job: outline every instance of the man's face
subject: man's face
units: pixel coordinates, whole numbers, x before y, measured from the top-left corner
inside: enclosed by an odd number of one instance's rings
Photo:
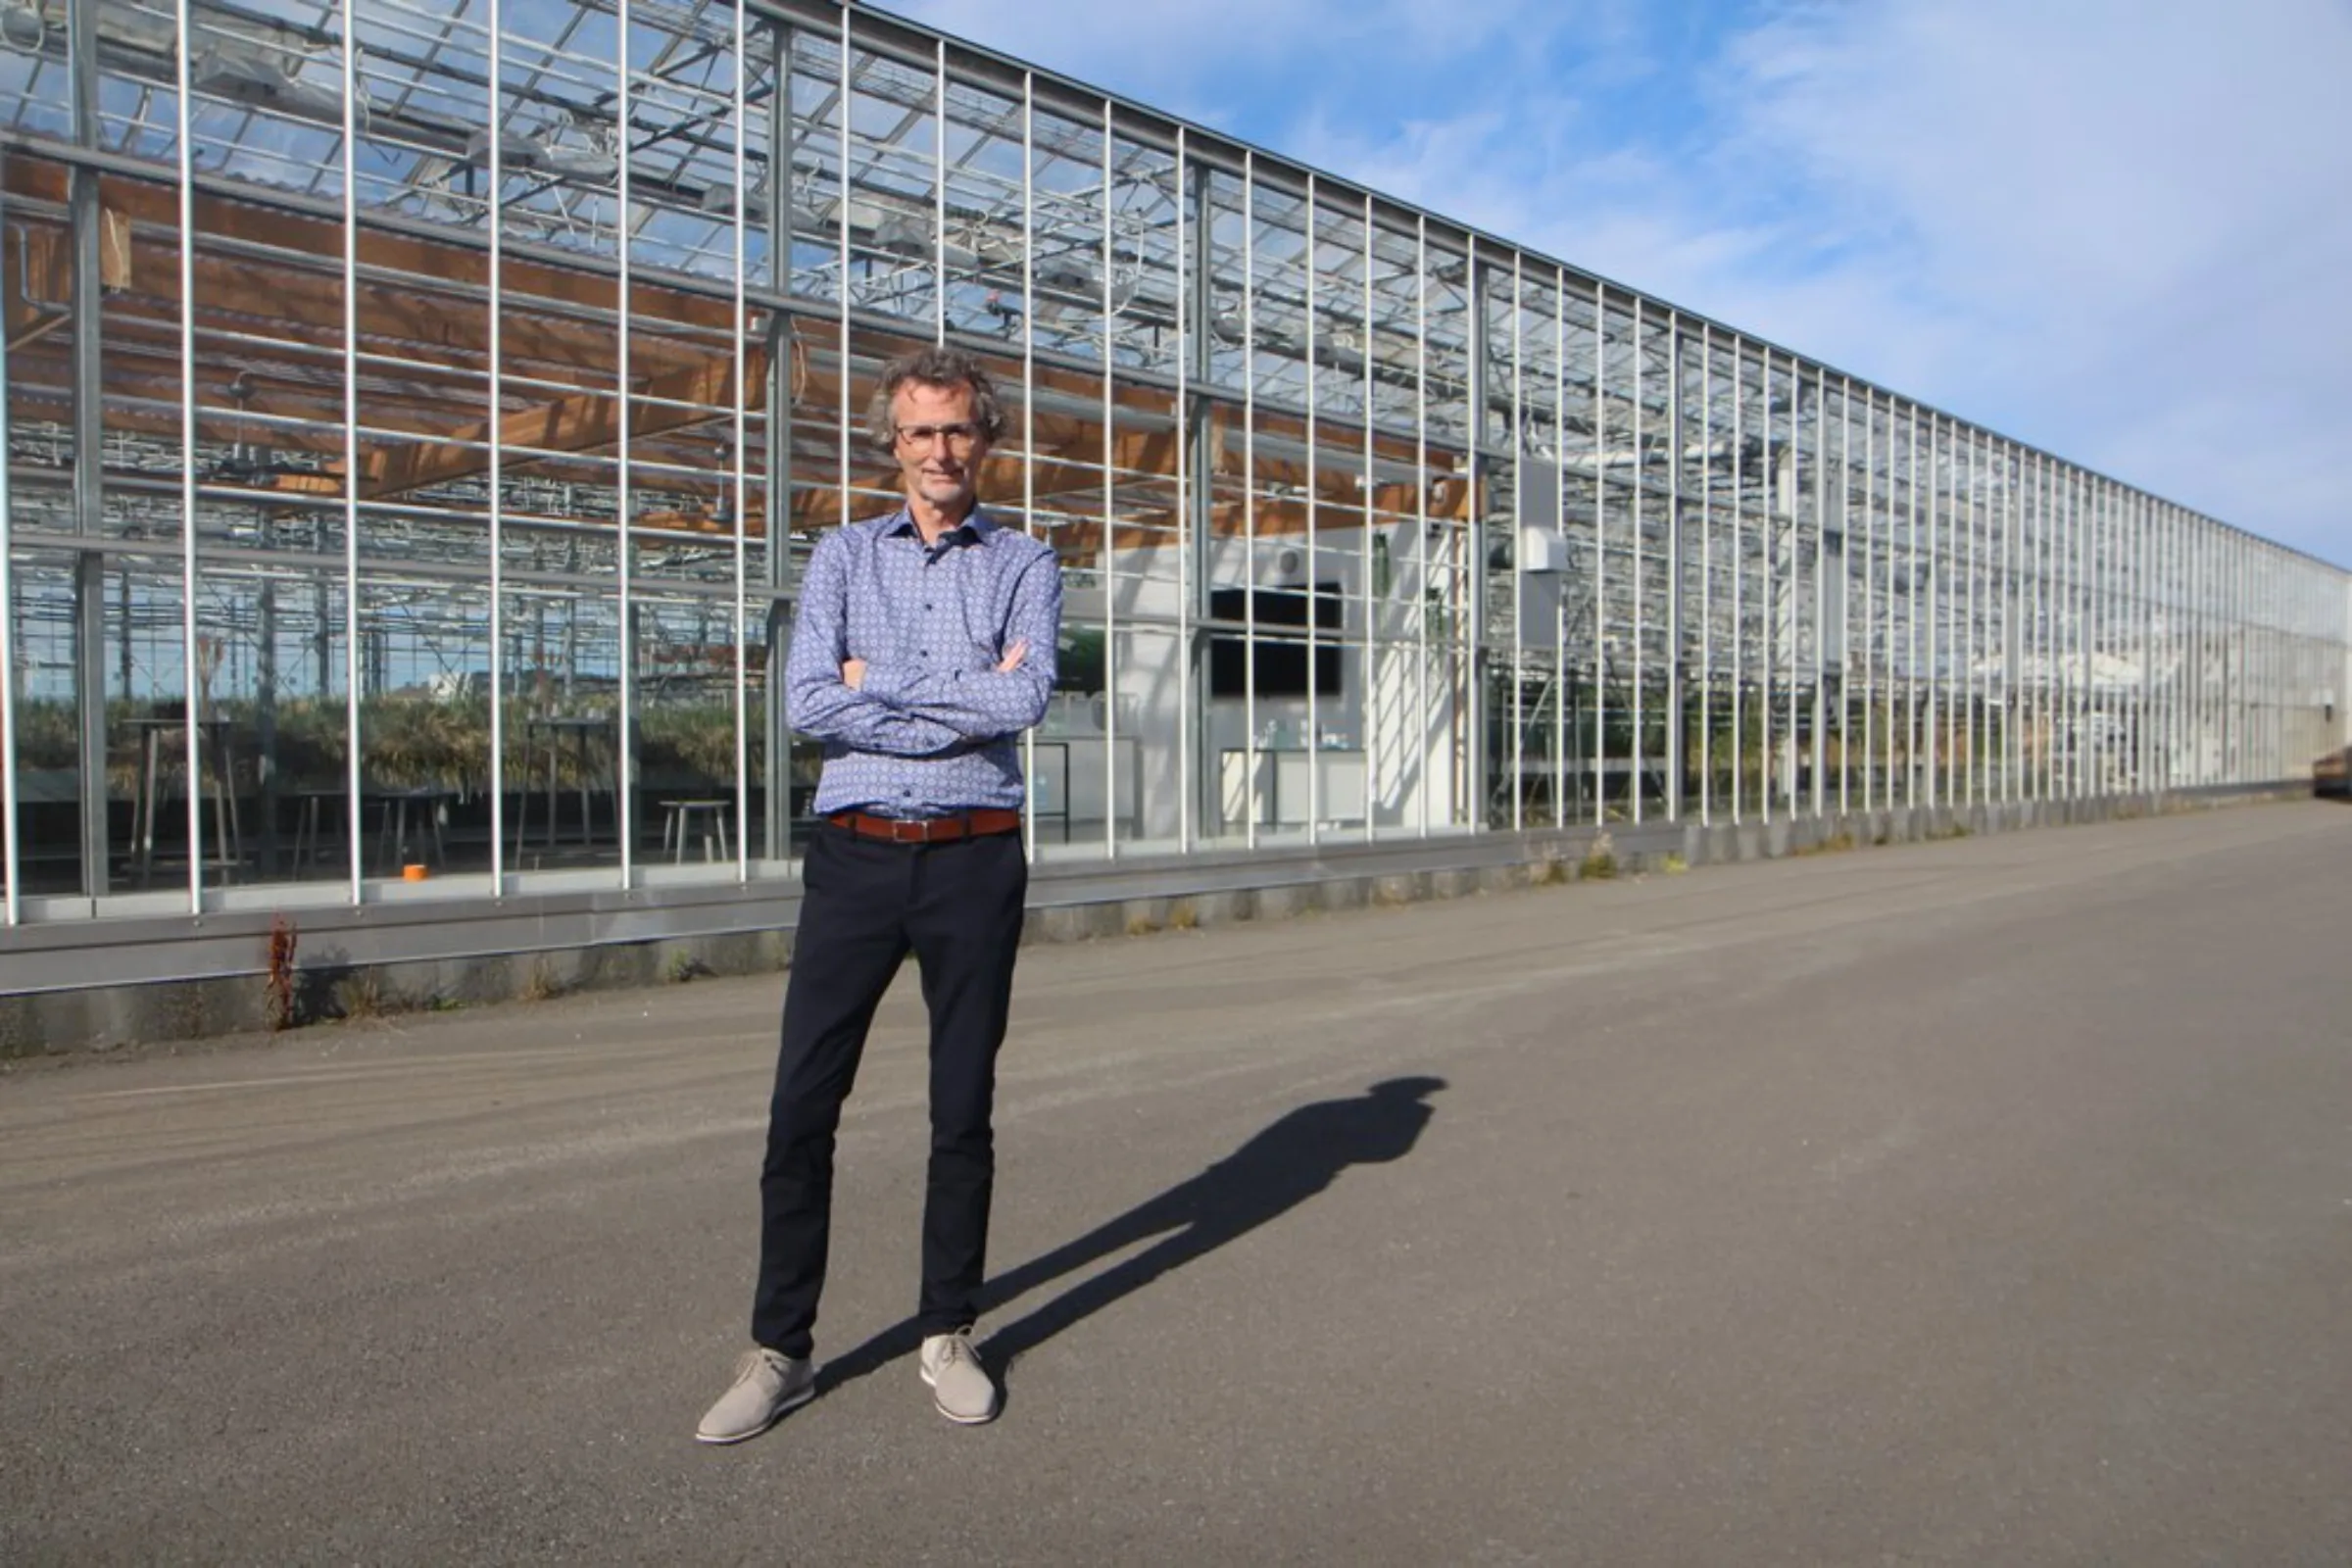
[[[908,380],[898,388],[893,399],[893,418],[897,436],[895,450],[907,496],[958,517],[974,505],[978,472],[989,446],[978,428],[972,389],[962,385],[945,387]]]

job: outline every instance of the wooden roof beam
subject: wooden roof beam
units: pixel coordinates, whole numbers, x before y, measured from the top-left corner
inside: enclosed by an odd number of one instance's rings
[[[534,453],[589,454],[614,445],[620,437],[620,400],[613,394],[582,393],[504,415],[494,433],[487,419],[467,425],[443,439],[388,449],[381,473],[367,492],[371,499],[390,496],[487,472],[492,439],[509,448],[527,448],[505,465],[510,470],[532,463]],[[631,438],[660,436],[726,417],[735,396],[735,364],[728,357],[651,378],[631,394]],[[757,387],[765,374],[765,355],[756,352],[747,356],[747,379]]]

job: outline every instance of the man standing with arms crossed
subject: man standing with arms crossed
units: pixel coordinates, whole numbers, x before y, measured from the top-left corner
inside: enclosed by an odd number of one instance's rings
[[[790,723],[825,745],[785,1011],[761,1184],[761,1236],[751,1350],[697,1431],[702,1443],[728,1444],[756,1436],[814,1394],[813,1326],[826,1267],[836,1128],[877,1005],[906,954],[917,957],[929,1018],[930,1156],[921,1244],[920,1370],[942,1415],[966,1425],[994,1418],[999,1392],[972,1349],[992,1193],[994,1066],[1006,1025],[1027,880],[1020,822],[1025,791],[1014,737],[1043,717],[1054,683],[1062,589],[1051,548],[990,519],[976,505],[977,474],[1005,418],[1002,405],[978,361],[956,350],[933,349],[903,356],[884,369],[870,417],[870,439],[898,461],[907,500],[891,516],[846,524],[818,542],[806,571],[785,679]]]

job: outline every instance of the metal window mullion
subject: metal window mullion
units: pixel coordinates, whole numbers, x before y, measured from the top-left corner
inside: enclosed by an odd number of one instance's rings
[[[2188,752],[2183,783],[2192,787],[2205,782],[2203,762],[2206,751],[2206,721],[2203,698],[2205,656],[2202,625],[2199,617],[2201,586],[2201,534],[2194,515],[2183,509],[2179,519],[2181,586],[2183,733]]]
[[[1107,97],[1102,103],[1101,269],[1102,272],[1102,449],[1103,516],[1101,572],[1103,611],[1104,756],[1105,815],[1103,853],[1105,859],[1116,858],[1120,796],[1119,790],[1117,708],[1118,674],[1116,592],[1115,424],[1113,391],[1114,341],[1113,250],[1113,104]],[[941,179],[944,194],[945,169],[943,161]]]
[[[1876,809],[1876,657],[1871,612],[1877,593],[1875,566],[1874,524],[1878,512],[1879,492],[1877,466],[1877,413],[1874,388],[1866,382],[1865,387],[1861,575],[1863,634],[1860,641],[1863,699],[1863,808],[1866,814]],[[1855,645],[1851,631],[1852,615],[1848,612],[1848,649]]]
[[[2149,559],[2146,524],[2147,498],[2141,491],[2127,489],[2123,500],[2124,557],[2129,565],[2118,609],[2118,627],[2135,677],[2122,700],[2131,718],[2129,747],[2125,752],[2127,778],[2134,794],[2144,790],[2150,764],[2148,689],[2151,667],[2149,657]]]
[[[1701,547],[1698,686],[1700,755],[1698,760],[1699,820],[1702,826],[1712,824],[1712,804],[1714,658],[1713,641],[1713,547],[1715,526],[1712,477],[1714,441],[1712,369],[1714,363],[1711,321],[1701,318],[1699,407],[1701,412],[1699,435],[1701,449],[1699,513]]]
[[[2051,518],[2051,618],[2049,634],[2052,680],[2052,798],[2058,802],[2074,799],[2076,625],[2072,600],[2074,572],[2074,475],[2050,462]]]
[[[1632,677],[1629,708],[1629,820],[1638,825],[1643,820],[1644,701],[1645,663],[1645,598],[1642,504],[1643,500],[1642,405],[1643,359],[1642,352],[1643,298],[1633,296],[1629,338],[1631,421],[1631,456],[1627,496],[1630,536],[1630,592],[1632,607]]]
[[[1367,189],[1362,198],[1361,360],[1362,476],[1359,488],[1363,501],[1359,562],[1362,607],[1362,642],[1359,681],[1358,744],[1364,755],[1366,767],[1364,837],[1368,843],[1378,837],[1378,803],[1385,799],[1381,760],[1386,749],[1374,744],[1373,723],[1377,709],[1375,698],[1375,638],[1378,608],[1374,599],[1371,566],[1374,556],[1376,474],[1374,345],[1375,299],[1373,281],[1376,259],[1373,198]]]
[[[2055,721],[2052,712],[2053,679],[2056,668],[2051,648],[2054,557],[2052,527],[2052,504],[2045,456],[2035,453],[2031,456],[2032,489],[2034,535],[2032,559],[2034,612],[2027,640],[2033,656],[2032,710],[2036,752],[2033,795],[2036,801],[2046,803],[2054,797]]]
[[[1554,376],[1552,394],[1554,440],[1549,508],[1565,561],[1565,484],[1567,446],[1566,412],[1567,388],[1566,368],[1568,302],[1566,269],[1555,266],[1553,293],[1554,338]],[[1569,784],[1567,742],[1568,708],[1567,697],[1568,677],[1565,627],[1565,585],[1560,583],[1553,594],[1552,721],[1550,726],[1552,742],[1548,787],[1552,801],[1552,825],[1556,832],[1567,827],[1566,794]]]
[[[1984,564],[1978,549],[1978,536],[1985,525],[1985,510],[1983,506],[1983,464],[1978,460],[1983,432],[1969,424],[1964,493],[1969,501],[1969,532],[1966,536],[1964,571],[1969,578],[1969,610],[1962,638],[1962,684],[1969,709],[1969,755],[1962,769],[1962,805],[1972,808],[1984,801],[1981,783],[1986,745],[1983,738],[1983,704],[1975,673],[1983,658],[1983,599],[1976,580]]]
[[[1815,439],[1813,470],[1815,548],[1812,581],[1812,657],[1807,672],[1811,685],[1812,730],[1810,810],[1817,819],[1825,810],[1826,743],[1828,720],[1825,697],[1826,678],[1827,588],[1828,562],[1827,535],[1828,476],[1830,472],[1828,450],[1826,368],[1815,366]]]
[[[2169,790],[2189,782],[2185,766],[2191,733],[2189,702],[2190,650],[2186,634],[2187,592],[2185,539],[2181,509],[2167,502],[2159,506],[2159,525],[2162,538],[2165,663],[2169,671],[2165,721],[2166,739],[2163,773],[2164,785]]]
[[[1319,448],[1317,281],[1317,176],[1310,172],[1306,179],[1303,257],[1305,332],[1305,418],[1306,473],[1304,561],[1307,603],[1306,661],[1308,843],[1319,843],[1322,812],[1317,660],[1319,653],[1316,610],[1318,603]]]
[[[364,896],[361,720],[358,462],[359,398],[356,60],[352,45],[356,32],[356,0],[344,0],[342,181],[343,299],[343,372],[344,539],[346,727],[346,821],[348,891],[352,905],[362,904]],[[497,143],[495,114],[491,141]]]
[[[1022,381],[1022,521],[1025,534],[1036,536],[1035,296],[1035,72],[1025,70],[1022,80],[1021,117],[1022,179],[1021,183]],[[1035,726],[1021,732],[1023,779],[1037,778]],[[1031,862],[1038,858],[1037,812],[1033,809],[1023,813],[1024,854]],[[1060,783],[1065,841],[1070,830],[1068,745],[1064,743]],[[843,383],[847,384],[846,335]],[[847,218],[844,224],[846,258]]]
[[[2107,704],[2099,672],[2107,619],[2108,575],[2107,571],[2110,485],[2103,477],[2085,476],[2087,523],[2084,532],[2084,581],[2086,616],[2084,669],[2084,690],[2087,714],[2086,796],[2100,799],[2108,793],[2111,751],[2106,727]]]
[[[1942,628],[1944,565],[1938,501],[1943,498],[1948,478],[1948,427],[1940,416],[1931,413],[1928,419],[1928,458],[1925,663],[1926,706],[1924,780],[1930,811],[1948,804],[1948,788],[1938,776],[1938,765],[1946,762],[1948,750],[1939,729],[1949,715],[1944,694],[1943,659],[1949,656]]]
[[[192,0],[174,0],[179,47],[174,51],[178,218],[180,230],[178,276],[181,300],[179,343],[183,597],[180,608],[185,754],[187,760],[187,818],[189,912],[195,916],[203,913],[202,879],[204,849],[201,827],[203,783],[196,616],[199,589],[197,550],[196,370],[194,315],[196,304],[194,254],[196,235],[191,106]],[[98,765],[98,760],[84,758],[84,768]],[[346,471],[347,488],[357,471]]]
[[[504,632],[504,436],[502,372],[504,368],[504,171],[502,94],[504,81],[503,0],[487,0],[488,47],[486,205],[488,286],[487,312],[487,491],[490,610],[489,613],[491,892],[494,901],[506,896],[504,825],[505,751],[504,698],[507,684]],[[356,0],[346,0],[346,56],[356,35]],[[345,94],[347,121],[351,113],[351,92]]]
[[[934,221],[934,343],[945,344],[947,331],[948,271],[946,263],[947,109],[947,44],[944,35],[934,39],[933,147]],[[1104,113],[1107,121],[1110,105],[1104,100]],[[845,226],[849,218],[845,209]],[[1106,358],[1105,376],[1109,366]]]
[[[1244,355],[1243,360],[1245,494],[1242,567],[1244,616],[1245,842],[1251,851],[1257,847],[1259,807],[1256,721],[1256,525],[1258,479],[1255,458],[1256,413],[1256,369],[1255,306],[1257,291],[1254,237],[1254,151],[1245,151],[1242,193]]]
[[[2065,742],[2060,753],[2059,800],[2075,800],[2082,795],[2082,476],[2069,467],[2056,471],[2056,500],[2058,504],[2058,623],[2051,624],[2051,635],[2058,645],[2058,705],[2063,715],[2059,726]]]
[[[1911,717],[1909,685],[1913,629],[1910,622],[1910,541],[1915,530],[1913,478],[1916,464],[1915,433],[1908,411],[1899,409],[1891,394],[1886,409],[1887,506],[1885,530],[1886,679],[1885,804],[1889,810],[1910,805]],[[1896,764],[1898,733],[1903,754],[1902,788],[1898,793]],[[1898,561],[1902,563],[1902,594],[1897,596]],[[1902,624],[1899,651],[1895,634],[1898,617]],[[1898,505],[1896,487],[1899,480],[1902,489]]]
[[[1919,808],[1921,731],[1920,695],[1920,615],[1921,580],[1920,554],[1919,408],[1908,404],[1905,414],[1907,537],[1904,552],[1906,569],[1904,589],[1905,656],[1904,804],[1908,811]]]
[[[2009,564],[2009,442],[1987,435],[1984,446],[1992,491],[1992,511],[1985,521],[1985,550],[1989,553],[1987,594],[1993,597],[1986,611],[1993,622],[1985,657],[1993,665],[1985,680],[1985,803],[2009,805],[2009,670],[2011,666]],[[1993,760],[1999,760],[1999,779],[1992,776]],[[1999,728],[1999,742],[1991,738],[1995,723]]]
[[[4,882],[4,893],[0,893],[0,923],[12,928],[22,922],[22,906],[16,709],[17,671],[19,667],[11,477],[12,427],[7,334],[0,331],[0,882]],[[6,190],[0,187],[0,232],[5,232]]]
[[[1851,661],[1853,548],[1852,508],[1851,377],[1840,375],[1838,486],[1839,568],[1838,593],[1839,617],[1838,712],[1838,812],[1841,818],[1850,812],[1851,706],[1848,683]]]
[[[748,489],[749,393],[748,230],[750,220],[747,193],[749,118],[747,7],[733,6],[733,159],[732,163],[734,383],[732,491],[734,571],[732,666],[735,718],[736,881],[749,882],[751,859],[750,693],[747,664],[749,570]],[[789,225],[770,222],[769,248],[771,280],[780,290],[790,282],[773,264],[779,242],[789,257]],[[789,115],[789,81],[776,70],[769,97],[769,116]],[[791,171],[770,165],[771,213],[782,209]],[[769,550],[780,548],[782,529],[770,532]],[[788,412],[769,406],[766,418],[790,417]],[[770,490],[778,483],[772,467],[763,475]],[[780,679],[780,671],[768,670],[767,679]]]
[[[1669,309],[1667,320],[1666,554],[1667,567],[1667,691],[1664,709],[1665,806],[1670,822],[1685,820],[1684,779],[1688,768],[1687,611],[1687,567],[1682,482],[1689,441],[1685,342],[1681,313]]]
[[[2067,554],[2065,581],[2067,668],[2067,719],[2069,735],[2067,751],[2066,797],[2077,801],[2085,794],[2084,744],[2087,718],[2083,677],[2088,654],[2083,642],[2086,620],[2082,608],[2082,553],[2083,519],[2082,475],[2070,467],[2066,472],[2063,522]]]
[[[1606,678],[1606,466],[1605,435],[1606,304],[1605,287],[1595,280],[1593,297],[1592,433],[1592,508],[1594,558],[1592,584],[1592,625],[1594,665],[1592,773],[1593,786],[1592,818],[1596,829],[1605,822],[1605,726],[1608,696]]]
[[[619,884],[624,890],[633,884],[634,768],[636,722],[634,594],[632,564],[632,339],[633,301],[630,146],[625,133],[620,142],[616,187],[617,334],[616,472],[615,512],[620,657],[618,662],[618,722],[615,767],[616,835],[619,841]],[[616,0],[616,119],[624,129],[632,122],[630,40],[633,0]]]
[[[2019,796],[2018,750],[2017,729],[2020,668],[2019,644],[2022,633],[2018,586],[2019,493],[2019,455],[2013,444],[2002,442],[1999,477],[2001,501],[2001,548],[2002,648],[2000,664],[2001,800],[2005,807],[2014,806]]]
[[[1429,617],[1431,583],[1429,549],[1429,265],[1427,214],[1416,215],[1416,521],[1415,536],[1419,570],[1415,581],[1421,599],[1413,616],[1417,649],[1415,671],[1418,699],[1415,712],[1424,716],[1431,712],[1429,682],[1430,666]],[[1425,725],[1412,725],[1420,754],[1412,766],[1417,781],[1419,836],[1430,837],[1432,793]]]
[[[837,101],[839,120],[839,209],[837,354],[837,528],[846,527],[850,520],[853,473],[851,230],[854,102],[853,34],[855,8],[844,4],[840,20]],[[771,171],[771,180],[788,178],[790,171]]]
[[[1526,674],[1524,642],[1519,633],[1524,616],[1524,548],[1526,520],[1526,495],[1524,364],[1524,254],[1514,248],[1512,255],[1512,420],[1510,447],[1513,486],[1513,528],[1510,580],[1512,612],[1509,626],[1509,648],[1511,738],[1511,824],[1514,832],[1524,831],[1523,802],[1525,777],[1523,694]],[[1483,407],[1478,413],[1481,427],[1487,412]]]
[[[1977,574],[1978,490],[1978,433],[1973,426],[1963,427],[1963,451],[1958,460],[1963,537],[1960,549],[1964,581],[1964,604],[1960,638],[1960,676],[1967,753],[1962,762],[1955,804],[1965,808],[1978,804],[1977,775],[1981,753],[1978,731],[1979,710],[1976,679],[1979,644]]]
[[[2117,589],[2115,525],[2118,489],[2111,480],[2100,478],[2093,481],[2094,524],[2090,537],[2090,575],[2093,609],[2091,655],[2087,662],[2093,708],[2092,733],[2096,741],[2093,795],[2103,798],[2114,793],[2118,757],[2113,735],[2116,700],[2101,672],[2103,661],[2112,660],[2111,641]]]
[[[2063,798],[2061,744],[2065,661],[2060,647],[2061,572],[2063,565],[2060,495],[2053,464],[2046,455],[2037,454],[2035,460],[2039,534],[2036,548],[2039,607],[2035,639],[2039,663],[2036,704],[2042,736],[2040,799],[2053,803]]]
[[[1735,826],[1741,821],[1744,746],[1744,711],[1743,687],[1745,672],[1744,608],[1746,571],[1744,542],[1744,416],[1746,405],[1745,361],[1742,341],[1735,334],[1731,344],[1732,362],[1733,434],[1731,475],[1730,539],[1733,578],[1733,636],[1730,701],[1732,724],[1731,817]]]
[[[2108,538],[2110,485],[2103,477],[2084,475],[2085,524],[2082,535],[2085,612],[2083,671],[2084,675],[2086,798],[2103,798],[2108,792],[2112,749],[2107,734],[2108,706],[2099,672],[2108,618],[2106,558],[2109,552]]]
[[[2226,612],[2226,538],[2211,518],[2200,519],[2202,582],[2200,615],[2212,669],[2205,697],[2206,722],[2212,736],[2212,763],[2206,770],[2206,782],[2215,786],[2229,781],[2229,633]]]
[[[1196,236],[1188,232],[1189,128],[1178,125],[1175,150],[1175,307],[1176,369],[1175,410],[1176,444],[1175,466],[1178,564],[1176,659],[1182,673],[1176,682],[1178,716],[1178,853],[1187,855],[1193,850],[1195,782],[1193,699],[1198,685],[1193,673],[1193,641],[1191,630],[1197,586],[1192,568],[1196,546],[1191,488],[1194,421],[1190,376],[1194,353],[1192,337],[1201,326],[1192,320],[1188,308],[1194,284],[1191,246]],[[1032,266],[1025,206],[1024,270]],[[1026,189],[1028,161],[1025,141],[1024,164]],[[1033,86],[1033,74],[1024,79]],[[1221,802],[1222,778],[1217,785]]]
[[[1767,346],[1762,361],[1762,447],[1763,466],[1761,590],[1763,597],[1760,661],[1762,679],[1759,700],[1760,730],[1758,795],[1759,815],[1766,824],[1773,822],[1773,800],[1778,769],[1774,730],[1778,646],[1779,548],[1779,462],[1788,461],[1785,449],[1775,456],[1773,436],[1773,353]]]
[[[1788,364],[1789,433],[1782,453],[1788,471],[1786,530],[1776,528],[1776,547],[1786,544],[1786,558],[1781,570],[1786,579],[1787,617],[1775,623],[1777,653],[1784,684],[1777,707],[1783,729],[1776,751],[1782,761],[1776,769],[1784,814],[1791,822],[1799,815],[1797,784],[1799,650],[1801,642],[1803,579],[1800,497],[1804,475],[1800,411],[1803,368],[1792,354]]]

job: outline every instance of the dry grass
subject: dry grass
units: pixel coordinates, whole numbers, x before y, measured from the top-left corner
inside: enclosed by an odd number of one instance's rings
[[[563,989],[560,978],[552,961],[544,956],[534,962],[520,993],[521,1000],[534,1003],[550,1001],[562,995]]]

